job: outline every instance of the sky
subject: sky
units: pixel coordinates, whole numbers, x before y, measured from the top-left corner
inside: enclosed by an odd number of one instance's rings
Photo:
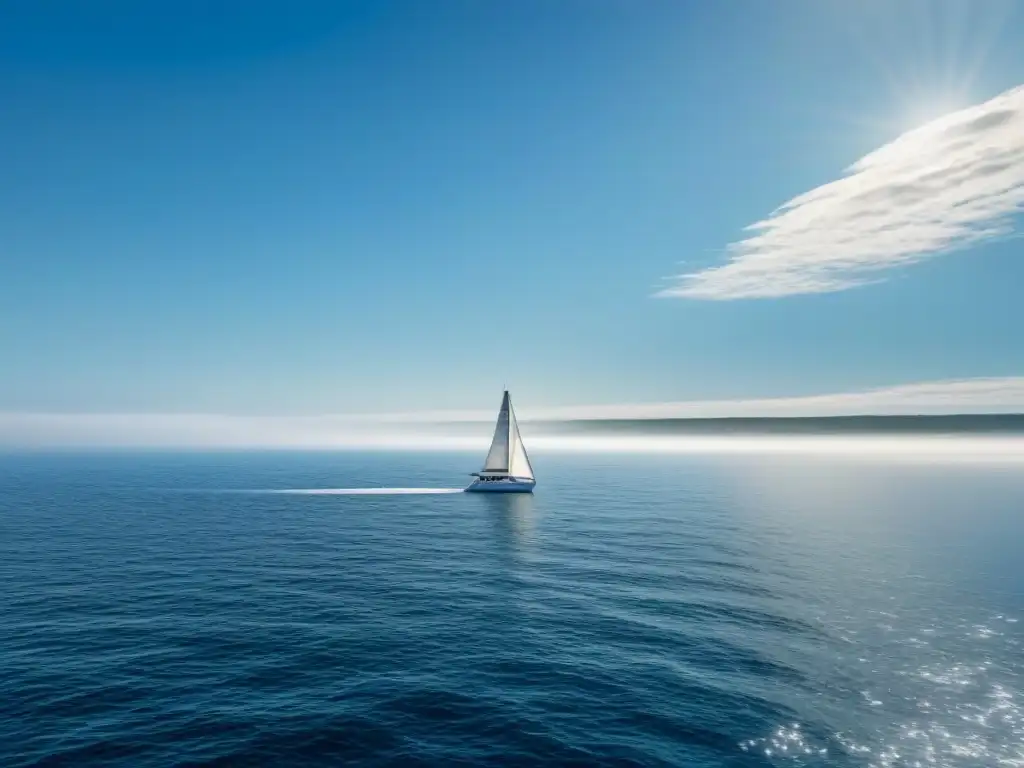
[[[700,415],[1024,409],[1024,228],[1024,3],[899,0],[759,2],[580,0],[385,2],[235,0],[0,2],[0,431],[41,429],[39,418],[131,420],[203,414],[227,418],[300,418],[310,415],[494,410],[508,386],[521,413]]]

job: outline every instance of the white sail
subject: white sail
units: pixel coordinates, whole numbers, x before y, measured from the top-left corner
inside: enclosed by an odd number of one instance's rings
[[[483,472],[500,472],[505,473],[509,472],[510,458],[510,403],[508,391],[504,393],[491,445],[483,468]]]
[[[509,460],[509,474],[517,478],[523,478],[534,479],[534,474],[525,447],[520,435],[516,417],[509,401],[509,433],[510,437]]]

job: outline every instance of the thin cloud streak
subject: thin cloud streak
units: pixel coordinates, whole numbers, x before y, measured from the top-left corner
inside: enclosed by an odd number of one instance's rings
[[[87,447],[219,448],[430,449],[477,450],[487,446],[495,411],[444,412],[347,416],[318,415],[297,417],[202,414],[116,414],[0,413],[0,446],[24,448]],[[1024,377],[1003,377],[917,383],[858,392],[826,394],[802,397],[630,404],[520,410],[523,423],[551,420],[592,419],[635,419],[812,416],[880,414],[1024,413]],[[579,439],[549,444],[580,447]],[[459,422],[483,422],[478,426],[454,427]]]
[[[882,281],[884,272],[1013,233],[1013,216],[1024,209],[1024,86],[1019,86],[983,103],[947,115],[902,135],[851,165],[843,177],[791,199],[765,219],[746,228],[753,235],[727,247],[729,261],[724,265],[675,277],[675,284],[656,296],[712,300],[778,297],[839,291]]]
[[[915,415],[965,413],[1024,413],[1024,377],[990,377],[912,383],[866,390],[793,397],[589,405],[549,408],[516,407],[520,421],[595,419],[641,419],[877,415]],[[427,422],[440,423],[490,421],[496,412],[475,410],[384,414],[360,416],[360,420],[406,424]]]
[[[841,416],[846,415],[915,415],[969,413],[1024,413],[1024,377],[1002,377],[922,382],[855,392],[835,393],[797,397],[769,398],[743,400],[693,401],[611,405],[560,409],[545,412],[545,418],[570,419],[654,419],[679,418],[780,417]]]

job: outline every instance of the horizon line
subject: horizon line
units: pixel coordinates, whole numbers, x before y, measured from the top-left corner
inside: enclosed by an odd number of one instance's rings
[[[1024,375],[931,380],[857,390],[792,396],[666,401],[517,408],[517,418],[524,422],[555,421],[766,418],[808,418],[1006,414],[1024,413]],[[428,410],[405,412],[237,413],[209,411],[137,411],[0,410],[0,425],[8,419],[37,418],[113,419],[144,418],[170,419],[197,418],[307,421],[311,419],[358,423],[433,422],[442,423],[492,421],[497,410],[470,409]]]
[[[480,436],[486,436],[497,412],[489,409],[466,411],[424,411],[412,413],[330,415],[324,414],[262,415],[199,413],[80,413],[0,412],[0,445],[169,444],[202,446],[214,444],[323,445],[391,443],[400,438],[442,439],[439,431],[448,426],[453,436],[469,425],[480,425]],[[525,424],[562,423],[569,429],[608,424],[673,422],[735,424],[807,423],[815,419],[837,424],[854,419],[916,418],[926,424],[929,419],[966,417],[1017,419],[1024,414],[1024,376],[922,382],[861,391],[791,397],[738,400],[707,400],[525,409],[519,419]]]

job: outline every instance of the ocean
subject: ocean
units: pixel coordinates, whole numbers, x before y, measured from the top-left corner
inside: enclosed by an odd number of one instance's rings
[[[873,460],[866,455],[533,453],[539,484],[533,496],[459,494],[480,460],[478,452],[123,452],[6,454],[0,457],[0,766],[532,766],[938,766],[986,768],[1024,766],[1024,464]]]

